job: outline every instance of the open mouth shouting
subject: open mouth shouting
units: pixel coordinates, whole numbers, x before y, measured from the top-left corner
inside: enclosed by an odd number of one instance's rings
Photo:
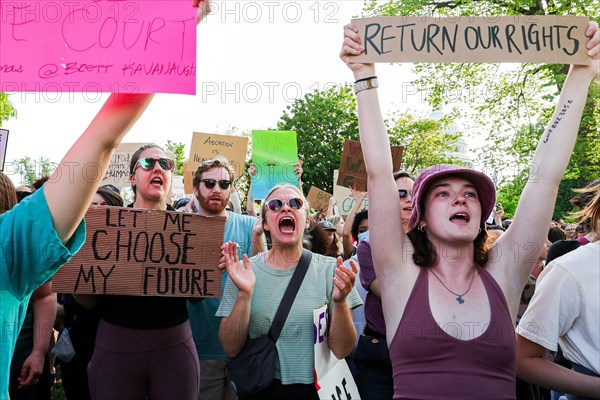
[[[454,223],[460,225],[467,225],[470,221],[470,216],[468,213],[464,212],[458,212],[460,213],[453,214],[450,218],[449,220]]]
[[[161,177],[157,176],[153,178],[152,179],[150,182],[153,187],[162,187],[163,185],[163,180]]]
[[[282,233],[294,233],[295,231],[296,224],[294,219],[290,217],[284,217],[279,220],[279,228]]]

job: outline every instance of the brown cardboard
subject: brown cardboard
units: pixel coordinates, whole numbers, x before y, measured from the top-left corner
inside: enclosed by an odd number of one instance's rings
[[[194,172],[201,162],[219,155],[229,159],[235,170],[236,178],[241,176],[245,171],[245,165],[247,150],[248,138],[241,136],[199,133],[195,132],[193,135],[187,169]]]
[[[329,200],[332,196],[331,194],[316,187],[312,186],[308,194],[307,199],[311,207],[315,209],[320,211],[327,210],[329,204]]]
[[[111,184],[119,188],[127,187],[131,187],[130,179],[130,161],[133,154],[142,146],[147,143],[120,143],[114,152],[110,160],[105,179],[102,181],[102,185]]]
[[[183,166],[183,176],[184,188],[184,192],[186,195],[191,194],[193,194],[193,180],[194,172],[196,172],[189,169],[188,168],[188,162],[185,162]]]
[[[502,62],[568,64],[589,64],[586,46],[588,40],[585,34],[589,21],[587,17],[563,16],[535,16],[444,17],[412,17],[402,16],[353,19],[352,22],[358,29],[365,51],[359,56],[350,58],[352,62],[370,63],[377,62],[415,62],[438,63],[456,62],[461,63],[480,62],[493,63]]]
[[[90,208],[85,216],[87,228],[86,242],[79,253],[56,273],[53,279],[53,291],[64,293],[91,294],[114,294],[144,296],[203,297],[221,297],[221,273],[218,269],[220,250],[223,240],[225,218],[217,217],[209,218],[187,213],[100,206]]]
[[[338,176],[336,184],[346,188],[356,185],[357,190],[367,192],[367,175],[360,141],[350,140],[346,139],[344,144]],[[394,171],[400,170],[404,146],[390,146]]]
[[[339,174],[339,170],[334,170],[333,177],[333,195],[336,199],[336,204],[337,204],[339,212],[345,219],[354,206],[355,200],[350,189],[346,187],[344,187],[337,185],[337,181]],[[368,198],[365,198],[362,205],[361,204],[361,209],[368,209]]]

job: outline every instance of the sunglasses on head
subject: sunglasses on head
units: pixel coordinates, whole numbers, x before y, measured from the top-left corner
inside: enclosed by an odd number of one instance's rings
[[[284,203],[288,205],[291,209],[296,210],[300,210],[303,205],[303,201],[299,198],[292,198],[285,202],[279,199],[273,199],[268,201],[267,204],[268,209],[273,212],[279,212],[283,207]]]
[[[400,199],[404,199],[408,197],[409,193],[407,190],[403,189],[398,189],[398,194]]]
[[[161,158],[157,159],[150,157],[144,157],[146,158],[141,158],[136,162],[140,167],[146,170],[150,170],[154,168],[157,161],[162,170],[169,171],[174,168],[174,161],[170,159],[165,158]]]
[[[206,187],[206,188],[210,189],[214,188],[217,183],[219,184],[220,188],[224,190],[228,189],[231,184],[231,180],[220,180],[218,181],[214,179],[202,179],[201,182],[203,182]]]

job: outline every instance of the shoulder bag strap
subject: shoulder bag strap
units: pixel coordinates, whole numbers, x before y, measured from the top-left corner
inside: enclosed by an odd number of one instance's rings
[[[274,318],[269,331],[269,335],[275,343],[276,342],[281,332],[295,298],[310,264],[312,257],[312,253],[304,248],[302,255],[291,279]]]

